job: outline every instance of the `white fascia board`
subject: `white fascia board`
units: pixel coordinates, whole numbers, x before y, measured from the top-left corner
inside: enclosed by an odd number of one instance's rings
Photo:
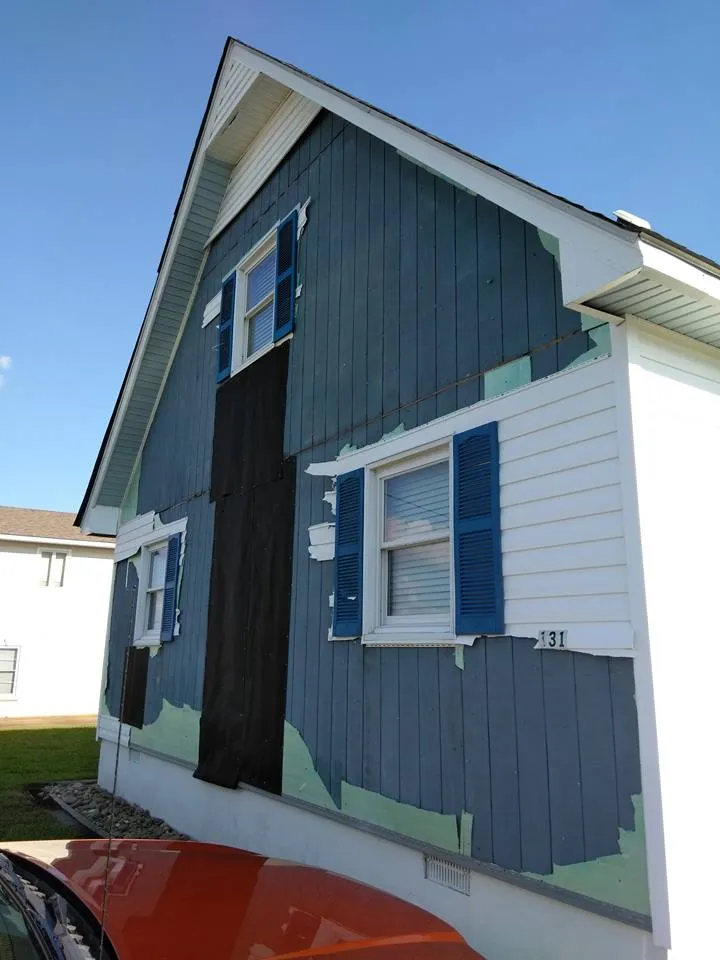
[[[85,532],[86,517],[96,509],[96,494],[102,487],[121,427],[143,363],[145,353],[157,310],[164,291],[186,220],[192,204],[205,156],[206,146],[206,129],[203,128],[201,140],[188,178],[188,182],[181,199],[168,243],[166,252],[159,270],[140,333],[139,339],[125,386],[120,397],[118,409],[114,418],[104,453],[93,486],[93,491],[81,523],[81,528]],[[189,302],[192,303],[200,277],[196,277],[195,286]],[[94,533],[106,532],[92,529]],[[99,507],[103,510],[116,508]],[[174,350],[168,368],[174,355]]]
[[[639,249],[645,269],[652,271],[662,279],[670,282],[673,287],[696,299],[700,296],[720,304],[720,278],[703,268],[687,261],[661,248],[641,239],[639,243]]]
[[[118,528],[120,516],[120,509],[115,507],[97,505],[93,499],[85,510],[80,527],[83,533],[101,535],[115,536]],[[98,490],[100,485],[97,479],[93,489]],[[102,462],[107,462],[105,457]]]
[[[114,550],[114,543],[104,542],[106,541],[92,542],[80,540],[27,536],[0,534],[0,541],[8,541],[26,543],[32,543],[44,545],[56,545],[79,548],[105,549],[110,550]]]

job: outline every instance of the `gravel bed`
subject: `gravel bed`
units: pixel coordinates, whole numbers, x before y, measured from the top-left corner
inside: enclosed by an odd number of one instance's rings
[[[110,828],[112,800],[111,794],[92,782],[75,781],[50,784],[40,792],[43,796],[62,803],[72,811],[76,812],[93,826],[101,836],[106,837]],[[176,831],[161,820],[152,816],[148,811],[116,796],[112,829],[112,838],[155,839],[191,839]]]

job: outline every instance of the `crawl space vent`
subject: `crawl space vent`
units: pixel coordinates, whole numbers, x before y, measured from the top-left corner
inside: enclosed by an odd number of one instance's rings
[[[451,861],[431,855],[425,855],[424,859],[425,865],[425,878],[446,887],[468,896],[470,895],[470,870]]]

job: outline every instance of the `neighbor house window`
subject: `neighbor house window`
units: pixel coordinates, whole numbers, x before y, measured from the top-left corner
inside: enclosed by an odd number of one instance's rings
[[[64,583],[67,557],[67,552],[49,551],[41,551],[41,586],[63,587]]]
[[[19,652],[18,648],[4,647],[0,647],[0,698],[14,696],[16,689],[18,656]]]
[[[335,543],[335,591],[333,603],[333,636],[360,637],[368,644],[449,644],[474,635],[504,633],[497,424],[493,422],[447,437],[431,449],[411,450],[391,460],[372,461],[373,450],[348,454],[348,459],[366,463],[337,476]]]

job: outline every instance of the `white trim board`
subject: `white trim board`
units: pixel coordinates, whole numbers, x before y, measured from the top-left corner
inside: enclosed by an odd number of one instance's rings
[[[0,542],[5,541],[46,545],[55,545],[79,548],[113,550],[115,546],[114,542],[101,541],[95,542],[81,540],[50,538],[41,537],[0,534]]]

